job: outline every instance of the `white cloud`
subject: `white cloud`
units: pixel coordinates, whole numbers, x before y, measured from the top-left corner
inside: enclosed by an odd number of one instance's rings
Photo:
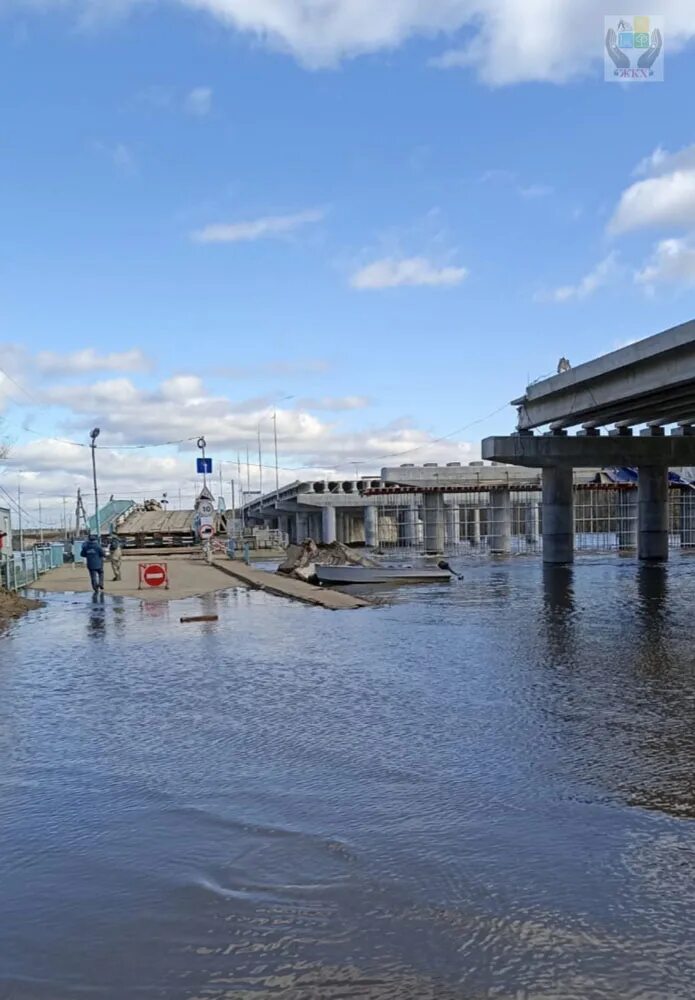
[[[211,224],[193,233],[192,238],[196,243],[229,243],[256,240],[286,235],[308,224],[320,222],[325,216],[325,210],[314,209],[290,215],[265,217],[254,220],[225,224]]]
[[[671,153],[659,146],[639,163],[634,172],[638,176],[657,176],[680,169],[688,170],[695,169],[695,144],[675,153]]]
[[[86,428],[100,426],[99,467],[102,492],[127,497],[159,496],[162,492],[191,494],[196,438],[202,433],[207,437],[209,453],[225,464],[224,479],[236,478],[236,455],[241,455],[243,465],[248,447],[253,463],[257,455],[257,434],[260,426],[266,466],[265,486],[273,479],[273,401],[265,397],[239,401],[210,391],[199,375],[182,373],[145,389],[124,376],[81,385],[53,382],[48,388],[33,387],[39,402],[63,410],[50,431],[61,441],[47,438],[14,443],[9,465],[20,475],[28,498],[33,493],[45,496],[44,511],[49,509],[51,496],[73,495],[78,484],[89,495],[91,470],[88,447],[71,445],[70,441],[86,443]],[[464,461],[477,456],[472,444],[440,440],[404,419],[386,425],[347,430],[336,419],[339,411],[357,411],[369,401],[356,395],[277,403],[277,422],[282,480],[351,474],[354,462],[364,462],[363,472],[378,472],[382,465],[401,461]],[[258,471],[252,463],[251,478],[253,489],[259,485]],[[145,449],[122,451],[118,448],[137,444]],[[56,504],[55,518],[62,516],[62,504]],[[31,433],[31,423],[41,417],[31,417],[25,433]],[[328,420],[318,415],[322,409],[331,414]],[[172,442],[166,449],[156,446]]]
[[[340,397],[327,396],[316,398],[306,398],[300,399],[297,403],[297,407],[313,410],[338,412],[343,411],[353,411],[367,408],[371,405],[371,401],[367,396],[352,395]]]
[[[591,296],[599,289],[610,283],[617,273],[617,257],[616,253],[611,253],[575,285],[568,285],[559,287],[549,292],[541,292],[535,297],[537,301],[563,303],[574,300],[583,300]]]
[[[42,374],[59,375],[75,375],[99,372],[146,372],[152,368],[152,361],[139,349],[133,349],[121,352],[113,352],[101,355],[93,348],[87,348],[66,354],[47,351],[39,352],[33,362]]]
[[[204,117],[210,114],[212,107],[212,100],[213,92],[211,88],[207,87],[197,87],[190,91],[183,102],[183,110],[188,114],[195,117]]]
[[[673,238],[664,240],[658,243],[651,258],[641,271],[637,272],[635,276],[636,282],[649,288],[662,283],[682,285],[689,287],[695,287],[695,240]]]
[[[360,290],[377,290],[405,286],[453,286],[461,284],[469,273],[465,267],[442,266],[440,268],[424,257],[412,257],[410,258],[384,258],[373,262],[357,271],[350,279],[351,286]]]
[[[597,73],[604,54],[600,39],[606,6],[604,0],[403,0],[191,0],[178,0],[179,4],[211,15],[232,29],[253,36],[271,48],[289,53],[309,68],[327,67],[360,54],[394,49],[413,36],[449,38],[449,49],[432,62],[443,70],[470,66],[482,80],[497,85],[531,81],[563,82],[587,73]],[[695,10],[691,0],[662,0],[659,10],[667,19],[670,51],[675,50],[695,35]],[[147,2],[140,0],[38,0],[43,7],[61,8],[69,4],[89,20]],[[16,6],[36,7],[37,0],[8,0]],[[464,42],[454,36],[463,28],[467,32]]]
[[[623,193],[609,226],[609,231],[616,235],[642,228],[673,226],[679,227],[695,225],[695,170],[684,170],[678,169],[670,173],[637,182]]]

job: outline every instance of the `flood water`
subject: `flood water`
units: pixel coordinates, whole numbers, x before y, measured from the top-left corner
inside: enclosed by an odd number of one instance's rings
[[[610,557],[580,560],[573,570],[545,571],[535,559],[467,565],[464,583],[388,592],[386,603],[364,612],[332,613],[241,590],[166,606],[80,596],[59,597],[0,636],[0,997],[4,1000],[172,998],[442,1000],[692,1000],[695,994],[695,560],[674,561],[667,570]],[[181,625],[180,615],[219,613],[218,624]]]

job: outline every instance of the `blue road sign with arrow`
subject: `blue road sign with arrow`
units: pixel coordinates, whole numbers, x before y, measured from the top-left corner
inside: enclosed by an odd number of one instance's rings
[[[212,458],[197,458],[197,473],[201,475],[208,475],[212,474],[213,464]]]

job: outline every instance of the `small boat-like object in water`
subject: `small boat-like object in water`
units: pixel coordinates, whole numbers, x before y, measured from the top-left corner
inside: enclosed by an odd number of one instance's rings
[[[450,569],[438,567],[402,567],[398,566],[368,567],[349,565],[333,565],[329,566],[317,565],[314,570],[320,584],[325,585],[397,584],[440,583],[451,581],[454,575]]]

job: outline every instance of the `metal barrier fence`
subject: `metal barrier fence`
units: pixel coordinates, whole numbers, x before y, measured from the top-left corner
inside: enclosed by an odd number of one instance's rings
[[[30,586],[44,573],[63,565],[64,561],[64,548],[62,543],[33,548],[28,551],[17,551],[3,554],[0,566],[0,582],[7,590],[16,590]]]
[[[377,495],[373,497],[377,515],[379,549],[389,553],[440,552],[457,555],[476,554],[541,554],[542,548],[543,507],[541,489],[493,489],[483,492]],[[575,548],[577,552],[615,552],[636,550],[638,534],[637,488],[633,486],[592,486],[576,486],[574,497],[575,531]],[[670,547],[680,549],[695,549],[695,490],[672,488],[669,495]]]

